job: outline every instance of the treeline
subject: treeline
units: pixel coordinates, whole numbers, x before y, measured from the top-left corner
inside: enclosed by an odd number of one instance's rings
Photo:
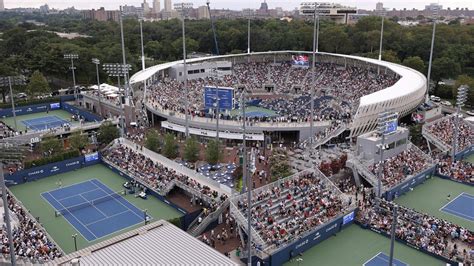
[[[41,71],[50,81],[54,79],[70,80],[69,61],[62,58],[64,53],[76,53],[80,56],[77,62],[77,78],[79,83],[86,84],[95,83],[95,66],[91,62],[91,58],[99,58],[102,62],[111,63],[121,62],[120,32],[118,23],[110,22],[87,21],[74,16],[56,15],[47,16],[31,15],[27,17],[12,14],[2,15],[0,17],[0,29],[3,33],[0,43],[0,76],[15,73],[32,73],[36,70]],[[454,25],[438,25],[435,45],[432,78],[436,81],[446,78],[456,78],[460,75],[474,76],[474,25]],[[376,58],[378,54],[381,21],[379,17],[364,17],[355,25],[337,25],[328,21],[322,21],[321,25],[319,51],[359,55]],[[390,20],[385,20],[383,60],[405,64],[426,74],[427,70],[431,41],[432,25],[423,25],[412,27],[403,27]],[[274,20],[252,20],[251,25],[251,51],[288,50],[312,50],[312,21],[294,20],[290,22]],[[181,26],[179,19],[158,22],[145,22],[143,28],[147,66],[167,61],[182,59]],[[244,52],[247,48],[247,21],[241,19],[227,20],[216,20],[219,49],[222,54]],[[213,37],[209,20],[195,20],[186,22],[187,44],[187,52],[213,53],[214,49]],[[134,73],[141,69],[140,58],[141,53],[139,24],[137,20],[127,19],[124,24],[125,42],[128,63],[132,64]],[[90,36],[90,38],[64,39],[47,31],[74,32]],[[36,26],[30,23],[25,23],[26,18],[46,23],[45,27]],[[101,80],[107,81],[106,75],[101,70]]]

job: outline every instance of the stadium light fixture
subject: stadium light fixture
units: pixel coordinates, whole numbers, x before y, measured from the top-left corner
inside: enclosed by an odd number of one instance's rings
[[[77,237],[78,235],[77,234],[73,234],[72,236],[74,243],[75,251],[77,251],[78,250],[77,245]]]
[[[378,60],[381,61],[382,59],[382,54],[383,40],[384,24],[384,15],[382,12],[381,17],[381,29],[380,38],[379,53]]]
[[[99,111],[99,113],[102,117],[102,106],[101,97],[102,99],[101,93],[102,95],[100,88],[100,83],[99,70],[100,60],[96,58],[93,58],[92,61],[92,63],[96,65],[97,84],[98,93]]]
[[[75,71],[76,67],[74,65],[74,60],[79,58],[80,57],[76,54],[64,54],[64,59],[70,59],[71,61],[71,67],[68,69],[72,70],[73,79],[74,93],[74,97],[77,105],[78,96],[77,98],[77,95],[76,80],[75,75]]]
[[[432,35],[431,44],[429,60],[429,63],[427,77],[426,100],[427,99],[428,99],[429,90],[430,90],[431,77],[431,73],[433,56],[434,45],[435,39],[436,28],[437,20],[438,10],[437,7],[434,14],[433,23]]]
[[[123,66],[127,66],[125,48],[124,38],[123,21],[123,9],[121,5],[120,7],[120,18],[119,16],[121,38],[122,58],[123,62],[122,63]],[[125,99],[125,100],[127,104],[131,104],[130,95],[130,86],[128,76],[128,71],[124,76]]]
[[[109,76],[114,77],[119,77],[117,78],[123,77],[125,78],[128,74],[131,69],[131,65],[126,64],[126,65],[114,63],[116,64],[114,64],[106,63],[108,64],[103,64],[103,68]],[[121,116],[120,120],[121,132],[121,137],[124,137],[125,133],[125,110],[123,101],[120,98],[121,110]],[[119,92],[120,95],[124,92],[120,93],[120,89]]]
[[[467,85],[461,85],[458,89],[457,99],[456,104],[456,111],[454,121],[454,131],[452,145],[452,160],[456,162],[456,157],[455,157],[457,150],[458,139],[459,133],[459,117],[461,114],[461,109],[464,105],[467,99],[468,87]]]
[[[0,87],[9,87],[11,105],[12,107],[12,111],[14,122],[14,130],[16,131],[18,130],[17,123],[15,107],[13,91],[12,86],[21,86],[26,84],[26,78],[22,75],[18,75],[20,76],[14,76],[0,77]]]
[[[397,121],[398,117],[398,113],[394,112],[387,111],[379,114],[378,116],[377,131],[381,139],[381,144],[377,145],[380,155],[380,163],[377,175],[378,182],[377,187],[377,191],[376,196],[380,198],[382,197],[382,185],[381,181],[383,172],[385,167],[384,158],[383,156],[384,150],[388,148],[385,143],[385,136],[393,132],[394,131],[389,131],[390,127]]]
[[[178,3],[174,4],[175,10],[176,10],[180,13],[181,17],[182,25],[182,38],[183,60],[183,70],[184,74],[183,76],[184,80],[185,98],[185,124],[186,126],[185,131],[185,135],[187,139],[189,136],[189,89],[187,83],[187,74],[186,51],[185,28],[185,20],[187,16],[188,12],[188,10],[193,8],[193,4],[192,3],[188,3],[182,2],[184,3]]]

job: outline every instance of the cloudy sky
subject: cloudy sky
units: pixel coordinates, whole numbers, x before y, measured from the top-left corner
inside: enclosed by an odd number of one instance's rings
[[[73,6],[79,9],[86,9],[97,8],[102,6],[108,9],[118,9],[118,5],[133,5],[137,6],[144,0],[3,0],[6,8],[21,7],[38,7],[43,4],[47,3],[51,7],[63,9],[62,8]],[[263,0],[256,0],[252,1],[246,0],[210,0],[212,8],[227,8],[237,10],[244,8],[258,8]],[[437,0],[382,0],[386,8],[405,8],[409,9],[413,8],[422,9],[427,4],[431,2],[438,2]],[[375,4],[378,0],[320,0],[323,2],[336,2],[352,6],[356,6],[362,9],[375,9]],[[302,1],[288,0],[267,0],[269,8],[282,7],[287,10],[295,9]],[[445,0],[439,2],[444,7],[457,8],[455,7],[474,9],[474,0]],[[205,5],[206,0],[184,0],[184,2],[193,2],[195,6]],[[171,0],[174,2],[183,2],[183,0]],[[161,0],[161,7],[163,8],[163,0]],[[154,0],[147,0],[148,4]]]

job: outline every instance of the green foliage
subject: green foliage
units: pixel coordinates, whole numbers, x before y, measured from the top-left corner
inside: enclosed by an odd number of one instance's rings
[[[77,150],[81,150],[85,148],[89,142],[87,135],[88,134],[82,134],[84,133],[78,131],[71,134],[68,139],[69,141],[69,143],[72,149]]]
[[[98,142],[102,143],[103,144],[107,144],[119,137],[120,133],[118,128],[109,121],[105,121],[107,122],[102,123],[98,131]]]
[[[186,140],[184,150],[184,156],[183,156],[185,160],[192,163],[196,162],[199,158],[199,153],[200,149],[199,144],[194,137],[191,137]]]
[[[176,218],[169,219],[168,222],[174,225],[179,228],[181,228],[182,224],[181,226],[181,219],[180,217],[176,217]]]
[[[177,143],[173,134],[169,133],[167,135],[166,133],[164,140],[163,155],[170,159],[174,159],[178,156],[179,152]]]
[[[435,81],[439,81],[444,78],[454,78],[461,73],[461,67],[458,61],[457,62],[454,58],[448,57],[440,57],[442,58],[437,58],[433,60],[432,69],[432,79]]]
[[[270,169],[270,173],[273,181],[282,178],[286,177],[292,174],[288,159],[288,155],[286,151],[282,149],[276,148],[273,152],[269,159]]]
[[[30,79],[29,83],[27,87],[27,91],[29,96],[42,94],[51,92],[51,89],[46,79],[43,75],[42,73],[37,70],[36,71],[35,70],[30,78]]]
[[[63,145],[61,140],[54,136],[47,136],[40,142],[39,147],[42,153],[43,153],[47,156],[52,155],[63,150]]]
[[[411,138],[411,143],[412,141],[415,145],[420,146],[423,144],[422,129],[422,125],[420,124],[409,125],[409,130]]]
[[[448,85],[438,85],[435,90],[434,94],[444,99],[452,99],[453,97],[453,87]]]
[[[160,152],[161,146],[161,140],[159,135],[157,131],[152,129],[153,130],[149,130],[146,134],[145,145],[145,147],[155,152]]]
[[[423,73],[425,70],[425,65],[422,59],[418,56],[411,56],[404,59],[402,64],[405,66],[409,67]]]
[[[236,191],[241,191],[243,187],[243,168],[240,164],[235,170],[233,173],[234,182],[234,186]]]
[[[219,161],[221,155],[219,141],[218,143],[215,139],[208,141],[206,152],[206,161],[210,164],[217,164]]]
[[[72,151],[68,151],[60,153],[50,157],[43,157],[39,159],[29,161],[25,161],[24,165],[25,169],[26,169],[39,166],[44,165],[51,163],[62,161],[73,158],[78,157],[82,154],[77,150],[70,150]]]
[[[24,106],[37,104],[54,102],[58,102],[60,101],[60,97],[47,97],[49,98],[38,99],[34,99],[22,100],[16,99],[15,102],[15,106]],[[11,103],[0,103],[0,108],[11,108]]]

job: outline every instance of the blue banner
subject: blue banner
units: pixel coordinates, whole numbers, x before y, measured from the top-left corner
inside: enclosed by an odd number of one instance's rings
[[[94,152],[96,153],[87,154],[83,157],[85,157],[85,162],[90,162],[99,161],[99,154],[98,152]]]
[[[43,104],[38,104],[25,106],[21,106],[15,107],[15,113],[18,117],[20,115],[31,114],[41,112],[46,112],[50,107],[50,103],[41,103]],[[0,117],[9,117],[13,116],[13,113],[11,108],[6,108],[4,109],[0,109]]]
[[[212,87],[205,87],[204,90],[204,96],[205,108],[208,109],[215,109],[217,100],[220,102],[219,103],[219,108],[222,110],[232,110],[233,108],[233,103],[234,91],[232,88],[218,87],[220,88]],[[218,95],[218,99],[217,99],[216,94]]]

